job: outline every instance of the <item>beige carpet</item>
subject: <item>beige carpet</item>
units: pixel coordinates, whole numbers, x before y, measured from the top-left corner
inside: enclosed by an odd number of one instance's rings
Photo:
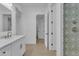
[[[25,57],[26,56],[56,56],[56,51],[49,51],[49,50],[45,48],[44,44],[44,40],[40,39],[41,40],[37,40],[37,44],[35,45],[31,44],[27,44],[26,47]]]

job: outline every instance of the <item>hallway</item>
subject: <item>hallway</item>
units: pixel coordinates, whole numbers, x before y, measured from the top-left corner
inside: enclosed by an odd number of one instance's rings
[[[38,39],[36,45],[31,44],[27,44],[26,47],[25,57],[26,56],[56,56],[56,51],[49,51],[49,50],[45,48],[44,44],[44,40],[43,39],[39,39],[39,41]]]

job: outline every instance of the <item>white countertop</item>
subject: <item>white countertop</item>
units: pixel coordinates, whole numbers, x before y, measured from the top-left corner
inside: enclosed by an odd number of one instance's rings
[[[25,36],[23,35],[13,35],[13,36],[8,39],[9,38],[5,39],[0,39],[0,49],[7,45],[12,43],[17,40],[18,40],[23,37]]]

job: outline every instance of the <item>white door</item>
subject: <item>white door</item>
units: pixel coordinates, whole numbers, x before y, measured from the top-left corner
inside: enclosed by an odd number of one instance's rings
[[[45,47],[48,48],[49,48],[49,14],[48,12],[45,16]]]

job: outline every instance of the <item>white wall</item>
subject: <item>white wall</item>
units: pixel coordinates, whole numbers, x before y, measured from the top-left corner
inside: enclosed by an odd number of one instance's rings
[[[21,6],[16,3],[13,3],[12,10],[11,10],[11,13],[12,13],[12,32],[13,34],[20,34],[21,33],[20,30],[21,28],[19,28],[20,27],[20,24],[21,22],[20,22],[21,17],[20,17],[21,16],[21,13],[20,13],[22,10]],[[20,23],[19,22],[20,22]]]
[[[42,13],[46,14],[45,13],[45,9],[46,11],[47,4],[25,4],[22,9],[23,9],[22,13],[22,17],[20,22],[21,26],[20,31],[21,34],[25,34],[26,38],[26,41],[24,41],[28,44],[35,44],[36,42],[36,15]]]
[[[12,3],[14,7],[15,6],[19,11],[20,12],[22,12],[22,6],[20,4],[22,3]]]
[[[2,20],[2,15],[0,13],[0,31],[1,33],[3,28],[2,23],[3,23]]]
[[[17,35],[22,33],[20,32],[21,30],[21,23],[20,25],[21,19],[21,13],[16,7],[16,33]]]
[[[15,6],[12,6],[11,17],[12,15],[12,34],[15,35],[16,33],[16,10]]]
[[[56,3],[56,18],[57,16],[56,21],[57,19],[56,23],[57,27],[56,25],[56,33],[57,41],[56,39],[57,48],[56,46],[57,51],[57,55],[62,56],[63,54],[63,3],[60,4],[59,2],[57,5]]]
[[[9,9],[0,4],[0,14],[10,14],[11,12]]]
[[[11,12],[12,9],[11,6],[12,8],[12,3],[0,3],[4,6],[6,7],[4,8],[8,8]]]

